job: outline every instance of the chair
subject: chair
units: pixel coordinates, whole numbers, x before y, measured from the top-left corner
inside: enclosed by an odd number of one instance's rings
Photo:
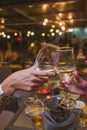
[[[0,71],[0,83],[11,74],[12,74],[12,71],[10,67],[8,66],[1,68]]]

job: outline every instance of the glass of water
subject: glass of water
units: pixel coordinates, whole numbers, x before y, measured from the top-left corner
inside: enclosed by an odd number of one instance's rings
[[[42,102],[38,99],[36,99],[32,97],[33,98],[27,98],[25,101],[25,105],[28,107],[25,108],[25,112],[31,119],[33,123],[34,129],[37,130],[44,130],[44,124],[42,114],[44,111],[44,107]]]

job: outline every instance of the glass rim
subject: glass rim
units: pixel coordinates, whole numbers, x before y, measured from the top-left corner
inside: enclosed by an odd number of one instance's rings
[[[73,47],[58,47],[60,48],[56,51],[73,51],[74,50]]]
[[[54,44],[48,43],[45,44],[45,45],[56,48],[57,49],[58,48],[59,50],[60,47]]]

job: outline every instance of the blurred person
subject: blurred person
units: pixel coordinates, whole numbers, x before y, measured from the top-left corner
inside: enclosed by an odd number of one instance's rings
[[[68,83],[67,83],[63,81],[61,84],[63,90],[69,92],[74,93],[72,94],[77,94],[85,97],[86,99],[87,97],[87,81],[83,79],[83,78],[79,76],[78,71],[75,71],[74,75],[73,75]]]
[[[87,39],[83,39],[82,50],[83,53],[85,57],[86,60],[87,58]]]
[[[79,39],[75,36],[77,35],[73,35],[71,39],[72,45],[74,49],[75,57],[76,59],[79,51]]]
[[[0,85],[0,111],[2,111],[4,106],[12,99],[12,96],[11,95],[17,90],[30,91],[37,90],[41,85],[42,87],[44,82],[45,84],[48,80],[48,78],[45,78],[43,77],[47,77],[55,75],[55,73],[54,72],[40,71],[36,70],[34,66],[33,66],[28,69],[21,70],[13,73],[4,80]]]

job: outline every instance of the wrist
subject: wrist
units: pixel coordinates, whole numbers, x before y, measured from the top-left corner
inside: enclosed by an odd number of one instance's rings
[[[4,93],[10,96],[11,95],[13,94],[15,90],[12,84],[8,83],[7,85],[4,81],[1,85],[1,89],[3,93],[2,94]]]
[[[15,83],[14,74],[13,74],[9,76],[1,83],[1,87],[5,94],[10,95],[12,95],[14,93],[15,89]]]

